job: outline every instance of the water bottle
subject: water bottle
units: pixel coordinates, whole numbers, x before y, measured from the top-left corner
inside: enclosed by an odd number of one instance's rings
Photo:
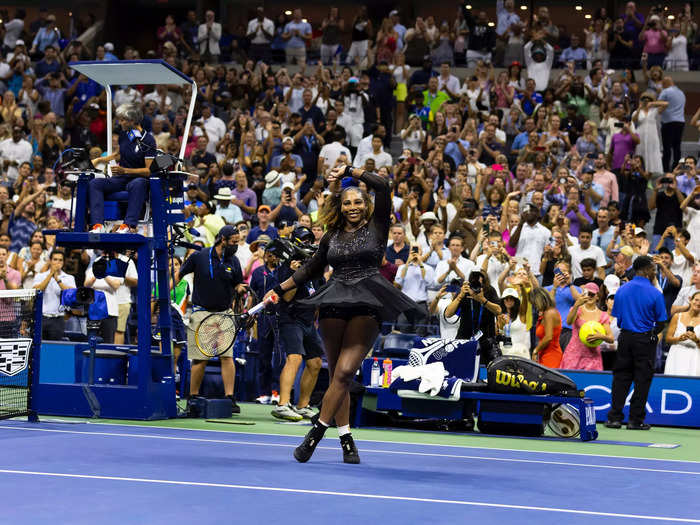
[[[384,373],[383,382],[383,388],[387,388],[391,385],[392,367],[392,361],[388,357],[384,359],[383,364]]]
[[[381,372],[379,363],[378,362],[378,358],[375,357],[371,369],[371,373],[370,386],[375,388],[380,386],[380,376]]]

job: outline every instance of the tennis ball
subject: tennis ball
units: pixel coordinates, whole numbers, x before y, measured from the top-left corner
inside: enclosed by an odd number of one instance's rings
[[[589,342],[587,339],[590,334],[596,334],[605,335],[606,332],[604,326],[600,323],[596,321],[588,321],[582,325],[579,331],[579,337],[581,341],[585,346],[593,348],[599,346],[603,339],[596,339],[592,342]]]

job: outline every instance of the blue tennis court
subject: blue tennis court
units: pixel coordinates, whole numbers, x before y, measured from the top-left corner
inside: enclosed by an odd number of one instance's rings
[[[647,521],[700,523],[700,462],[601,456],[583,454],[357,440],[363,463],[359,465],[343,465],[335,431],[331,429],[308,464],[298,464],[291,453],[301,439],[297,436],[103,424],[29,423],[17,420],[0,422],[0,437],[6,452],[0,461],[0,490],[8,503],[3,511],[2,523],[27,524],[52,522],[65,523],[183,523],[202,518],[210,522],[267,523],[272,519],[286,524],[331,523],[346,516],[368,522],[378,520],[385,524],[478,522],[508,524],[537,523],[638,523]]]

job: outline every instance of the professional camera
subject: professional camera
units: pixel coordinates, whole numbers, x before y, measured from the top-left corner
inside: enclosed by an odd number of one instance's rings
[[[482,290],[483,286],[483,275],[479,271],[475,271],[470,273],[468,280],[468,284],[471,289],[475,294],[479,294]]]
[[[104,292],[95,290],[87,287],[79,287],[61,290],[61,303],[64,307],[73,311],[82,311],[83,315],[87,315],[88,321],[99,321],[108,317],[108,311],[106,299]]]
[[[495,338],[496,342],[503,343],[504,347],[507,347],[512,346],[512,338],[504,335],[499,334],[495,336]]]
[[[312,232],[307,227],[299,226],[293,231],[290,239],[279,238],[272,241],[266,248],[267,251],[278,257],[281,263],[283,264],[289,261],[295,260],[303,262],[310,258],[315,253],[317,246],[312,244],[315,238]]]
[[[464,280],[455,278],[450,281],[446,288],[446,292],[451,293],[459,293],[463,285],[463,281]]]
[[[89,151],[85,148],[69,148],[61,153],[60,159],[61,161],[57,172],[62,173],[67,170],[82,171],[88,171],[93,169],[89,156]]]

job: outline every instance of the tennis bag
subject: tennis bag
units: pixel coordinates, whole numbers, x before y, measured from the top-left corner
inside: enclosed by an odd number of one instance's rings
[[[544,395],[557,395],[573,397],[580,397],[581,393],[574,382],[568,377],[554,370],[539,364],[531,360],[515,356],[502,356],[495,359],[487,366],[487,380],[489,391],[498,393]]]

